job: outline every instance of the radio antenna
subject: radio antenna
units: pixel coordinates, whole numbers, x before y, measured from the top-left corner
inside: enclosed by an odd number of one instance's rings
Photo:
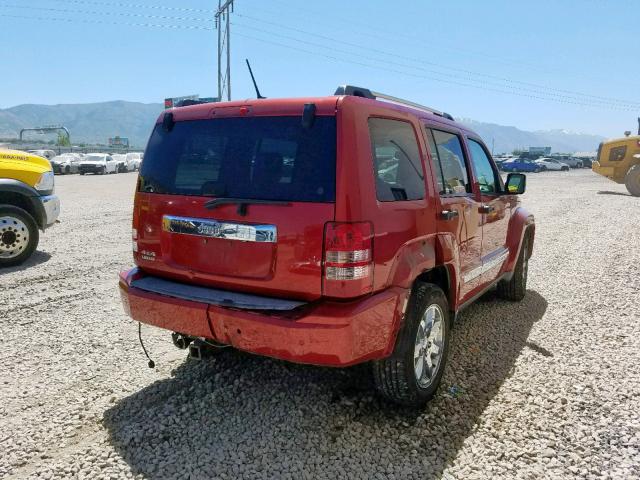
[[[258,99],[264,99],[267,98],[261,95],[259,90],[253,73],[248,59],[245,59],[251,78],[255,89],[256,93]]]

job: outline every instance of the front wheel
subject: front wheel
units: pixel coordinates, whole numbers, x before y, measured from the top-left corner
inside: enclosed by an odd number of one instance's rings
[[[377,390],[386,398],[399,404],[416,407],[422,406],[433,397],[440,383],[444,370],[448,353],[450,330],[450,316],[448,303],[445,293],[435,284],[421,283],[414,288],[406,315],[399,333],[394,351],[390,357],[372,363],[374,380]]]
[[[39,239],[39,233],[37,225],[32,216],[26,211],[20,208],[9,205],[0,205],[0,267],[6,267],[18,265],[22,263],[32,255],[38,245]]]
[[[630,194],[637,197],[640,197],[640,164],[632,166],[625,177],[625,185]]]

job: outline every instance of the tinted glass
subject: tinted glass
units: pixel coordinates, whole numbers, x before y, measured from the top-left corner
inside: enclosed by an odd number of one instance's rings
[[[440,161],[438,156],[437,149],[433,135],[433,133],[431,130],[427,130],[427,136],[431,153],[433,166],[434,166],[436,178],[437,183],[439,192],[442,194],[445,190],[444,188],[445,182]]]
[[[462,146],[460,139],[457,135],[447,132],[437,130],[433,130],[433,138],[435,143],[443,179],[444,189],[439,193],[448,194],[455,194],[471,192],[471,188],[464,158]]]
[[[374,168],[376,179],[376,188],[378,201],[397,201],[423,199],[425,195],[424,175],[416,136],[412,125],[405,122],[385,119],[373,118],[368,121],[372,146]]]
[[[218,119],[177,122],[171,132],[167,132],[158,124],[150,139],[141,169],[140,190],[157,193],[255,199],[312,202],[331,202],[335,200],[336,138],[335,117],[317,117],[312,127],[308,129],[302,128],[301,117],[242,117]]]
[[[498,193],[498,187],[495,173],[491,164],[491,162],[481,144],[469,138],[468,142],[471,158],[471,162],[474,170],[475,176],[479,184],[480,190],[483,193]]]

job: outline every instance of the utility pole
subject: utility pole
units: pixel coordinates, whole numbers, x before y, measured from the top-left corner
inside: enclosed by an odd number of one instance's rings
[[[226,92],[227,101],[231,101],[231,76],[230,53],[230,15],[233,11],[234,0],[218,0],[218,9],[215,15],[215,23],[218,34],[218,96],[220,102],[223,98]],[[223,62],[225,65],[225,72],[223,76]]]

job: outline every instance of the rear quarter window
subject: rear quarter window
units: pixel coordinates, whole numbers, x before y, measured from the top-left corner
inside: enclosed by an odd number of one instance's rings
[[[378,118],[369,118],[369,128],[376,185],[377,199],[381,202],[414,200],[423,199],[425,195],[424,173],[415,131],[411,124],[403,121]]]

